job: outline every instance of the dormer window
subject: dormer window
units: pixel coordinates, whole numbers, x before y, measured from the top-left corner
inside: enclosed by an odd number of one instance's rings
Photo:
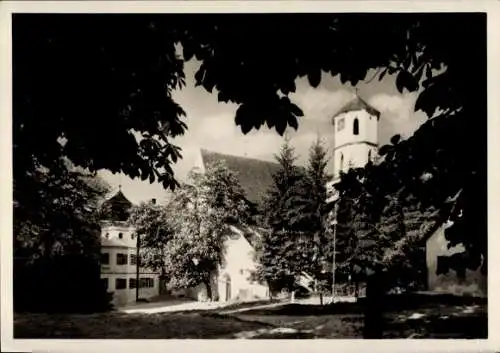
[[[118,236],[119,239],[123,239],[123,233],[119,233]]]
[[[358,118],[355,118],[353,124],[353,134],[355,135],[359,135],[359,122]]]

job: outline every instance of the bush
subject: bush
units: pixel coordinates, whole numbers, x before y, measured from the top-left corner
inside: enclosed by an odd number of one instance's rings
[[[100,276],[100,270],[99,263],[89,256],[81,255],[67,255],[58,257],[39,259],[30,264],[22,260],[14,260],[14,311],[19,312],[27,311],[34,312],[46,312],[53,313],[58,312],[85,313],[106,311],[111,309],[112,293],[108,293]]]

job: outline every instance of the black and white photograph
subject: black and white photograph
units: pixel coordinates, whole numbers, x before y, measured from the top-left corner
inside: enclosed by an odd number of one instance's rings
[[[491,258],[489,197],[493,192],[488,182],[489,126],[494,118],[489,110],[488,80],[488,29],[489,15],[486,10],[437,12],[413,11],[314,11],[248,11],[148,11],[147,5],[121,13],[119,0],[112,12],[56,11],[15,11],[9,12],[11,80],[2,87],[11,87],[9,126],[11,166],[11,190],[6,210],[13,215],[1,245],[11,241],[12,253],[1,257],[11,270],[12,340],[130,339],[297,340],[339,339],[486,340],[495,334],[488,325]]]

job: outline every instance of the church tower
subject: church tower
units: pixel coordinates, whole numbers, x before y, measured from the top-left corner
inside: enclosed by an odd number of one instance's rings
[[[351,168],[358,168],[363,167],[376,156],[378,148],[378,122],[380,114],[377,110],[369,105],[356,94],[356,97],[348,103],[333,116],[332,121],[334,129],[334,179],[338,179],[341,172],[346,172]]]
[[[380,113],[360,98],[356,91],[356,96],[336,113],[332,118],[332,123],[334,130],[333,171],[333,179],[328,188],[331,189],[335,183],[339,180],[341,172],[346,172],[351,168],[357,168],[364,167],[368,162],[376,157],[378,149],[378,121],[380,117]]]

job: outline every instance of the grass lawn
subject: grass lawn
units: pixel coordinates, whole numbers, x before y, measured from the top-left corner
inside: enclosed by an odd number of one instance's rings
[[[486,300],[470,298],[460,298],[448,296],[410,295],[389,296],[384,315],[384,338],[433,338],[437,339],[446,338],[487,338],[487,304]],[[364,320],[362,303],[339,303],[325,306],[291,304],[273,308],[246,311],[234,315],[243,320],[254,321],[297,330],[308,334],[310,338],[362,338]]]
[[[250,338],[362,338],[363,324],[363,310],[362,303],[338,303],[333,305],[320,306],[316,305],[290,304],[266,308],[258,308],[225,315],[219,314],[225,309],[190,312],[181,312],[146,314],[129,314],[116,312],[86,315],[66,314],[14,314],[14,338],[55,338],[126,339]],[[398,296],[390,299],[385,315],[384,338],[487,338],[487,302],[462,299],[438,298]]]

